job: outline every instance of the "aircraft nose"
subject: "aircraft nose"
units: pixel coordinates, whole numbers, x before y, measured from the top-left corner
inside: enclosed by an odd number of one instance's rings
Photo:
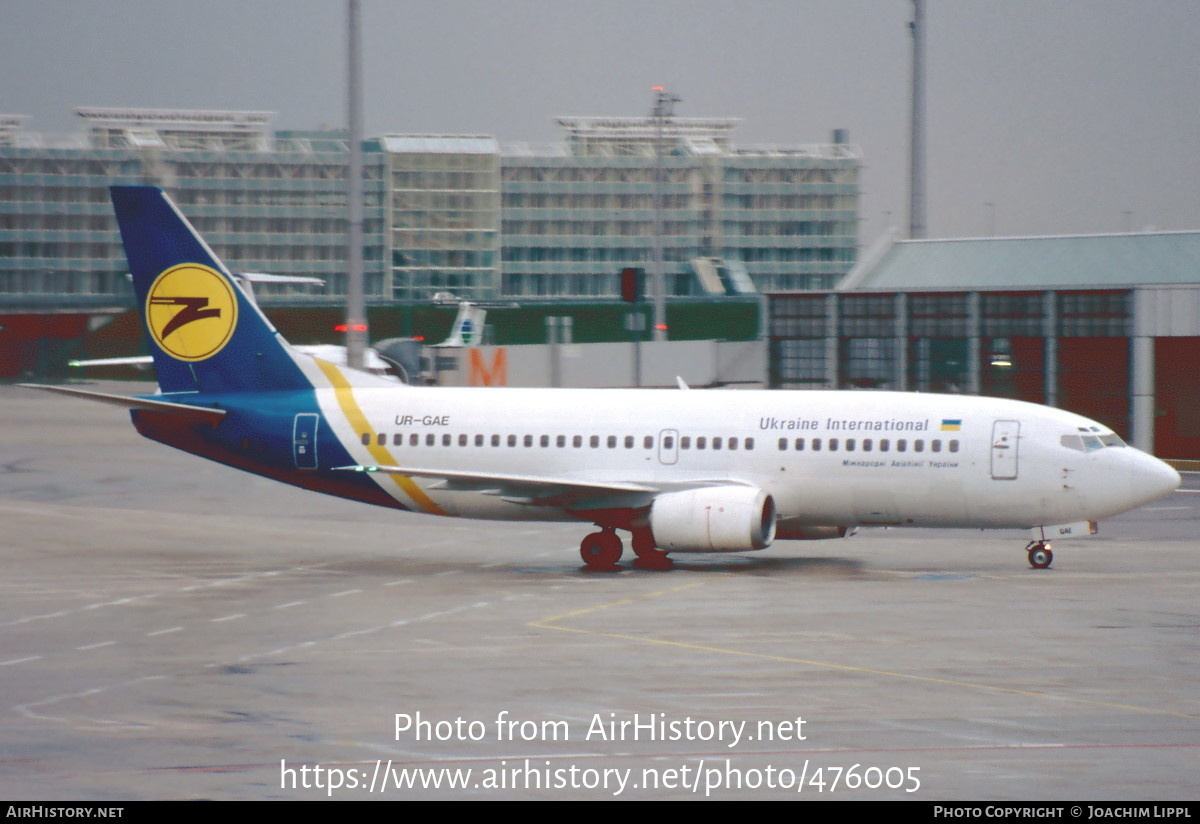
[[[1152,501],[1170,493],[1179,487],[1182,481],[1180,474],[1172,467],[1160,460],[1149,455],[1140,455],[1131,481],[1133,494],[1144,503]]]

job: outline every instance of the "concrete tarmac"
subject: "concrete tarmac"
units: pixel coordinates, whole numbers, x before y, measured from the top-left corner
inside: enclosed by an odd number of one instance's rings
[[[623,571],[608,574],[582,571],[577,545],[589,526],[451,521],[375,508],[288,488],[141,440],[122,410],[9,386],[0,394],[0,798],[49,800],[216,799],[677,799],[1164,800],[1195,799],[1200,758],[1200,482],[1189,476],[1183,491],[1101,526],[1099,537],[1056,544],[1054,567],[1041,572],[1026,566],[1023,532],[871,530],[837,542],[782,542],[758,554],[679,557],[672,572]],[[143,384],[104,391],[149,391]]]

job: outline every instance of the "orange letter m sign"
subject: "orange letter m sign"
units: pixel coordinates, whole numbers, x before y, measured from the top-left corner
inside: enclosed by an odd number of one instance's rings
[[[469,350],[469,386],[507,386],[507,369],[506,348],[500,347],[495,350],[490,368],[485,364],[481,348],[473,348]]]

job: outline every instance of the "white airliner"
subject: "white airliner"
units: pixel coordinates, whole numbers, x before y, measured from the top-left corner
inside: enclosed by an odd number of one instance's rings
[[[161,394],[130,398],[61,387],[42,387],[132,408],[133,424],[144,436],[219,462],[309,489],[390,507],[455,517],[507,520],[580,521],[600,528],[582,539],[581,555],[589,567],[613,568],[624,550],[618,531],[629,531],[638,567],[664,568],[670,552],[733,552],[763,549],[776,540],[838,537],[864,525],[1037,529],[1037,537],[1027,548],[1031,565],[1044,569],[1052,560],[1049,537],[1090,530],[1088,523],[1145,504],[1177,488],[1181,477],[1168,465],[1130,446],[1097,422],[1066,411],[995,398],[884,392],[623,390],[408,387],[296,352],[280,337],[162,191],[152,187],[113,187],[112,195],[155,363]]]

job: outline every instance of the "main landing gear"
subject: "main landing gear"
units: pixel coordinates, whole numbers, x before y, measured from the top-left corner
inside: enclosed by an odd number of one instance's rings
[[[1042,540],[1031,541],[1027,547],[1027,555],[1029,564],[1034,568],[1039,569],[1045,569],[1049,567],[1053,560],[1053,555],[1051,545],[1048,541]]]
[[[580,544],[580,554],[588,570],[611,571],[617,569],[617,564],[623,553],[622,541],[613,527],[602,527],[601,531],[587,535]],[[632,530],[632,547],[637,558],[633,565],[639,569],[654,570],[666,570],[673,568],[673,563],[666,553],[658,550],[654,543],[651,531],[647,528],[637,528]]]
[[[614,569],[623,552],[622,542],[613,528],[608,527],[599,532],[588,534],[582,541],[580,547],[580,554],[587,567],[594,570],[610,570]]]
[[[668,570],[674,567],[673,561],[668,557],[667,553],[659,550],[656,546],[650,528],[642,528],[632,530],[632,547],[637,557],[634,566],[640,569],[651,570]]]

